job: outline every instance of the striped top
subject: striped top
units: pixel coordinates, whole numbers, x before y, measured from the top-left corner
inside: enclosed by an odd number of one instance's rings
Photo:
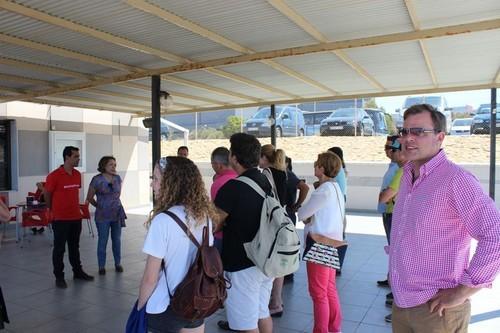
[[[413,182],[413,163],[409,162],[405,166],[394,210],[389,255],[389,270],[391,285],[396,305],[403,308],[413,307],[426,303],[441,289],[453,288],[459,285],[474,287],[491,287],[492,282],[500,269],[500,214],[493,201],[485,194],[476,178],[470,173],[448,160],[442,149],[438,154],[420,168],[420,176]],[[470,261],[469,254],[472,238],[478,240],[477,250]]]

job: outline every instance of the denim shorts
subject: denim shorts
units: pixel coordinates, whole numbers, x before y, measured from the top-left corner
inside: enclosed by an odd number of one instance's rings
[[[184,319],[180,317],[171,310],[171,307],[169,307],[162,313],[156,314],[152,314],[146,313],[147,324],[148,332],[155,333],[178,333],[181,329],[186,328],[195,328],[199,327],[205,323],[203,319],[191,321]]]

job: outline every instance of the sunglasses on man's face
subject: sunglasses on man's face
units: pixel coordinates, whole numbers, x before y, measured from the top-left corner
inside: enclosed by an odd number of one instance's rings
[[[425,133],[438,133],[439,131],[435,129],[429,129],[416,127],[414,128],[401,128],[399,132],[399,136],[401,137],[405,137],[411,134],[411,135],[415,136],[420,137],[425,135]]]

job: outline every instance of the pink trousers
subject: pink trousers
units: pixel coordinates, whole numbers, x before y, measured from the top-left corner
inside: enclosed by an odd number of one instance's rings
[[[321,265],[309,262],[307,262],[307,274],[308,278],[309,292],[313,301],[314,313],[314,326],[313,333],[319,333],[340,332],[342,319],[340,303],[336,287],[336,272],[334,269]]]

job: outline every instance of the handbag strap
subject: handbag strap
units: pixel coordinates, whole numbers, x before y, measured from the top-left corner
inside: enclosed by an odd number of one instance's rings
[[[181,220],[176,214],[168,210],[163,212],[168,215],[175,221],[197,248],[200,248],[200,244],[199,243],[188,228],[187,227],[185,223],[181,221]]]
[[[336,184],[333,182],[332,182],[337,196],[339,209],[340,211],[342,221],[344,220],[345,216],[342,212],[342,208],[340,203],[340,199],[339,195]]]

